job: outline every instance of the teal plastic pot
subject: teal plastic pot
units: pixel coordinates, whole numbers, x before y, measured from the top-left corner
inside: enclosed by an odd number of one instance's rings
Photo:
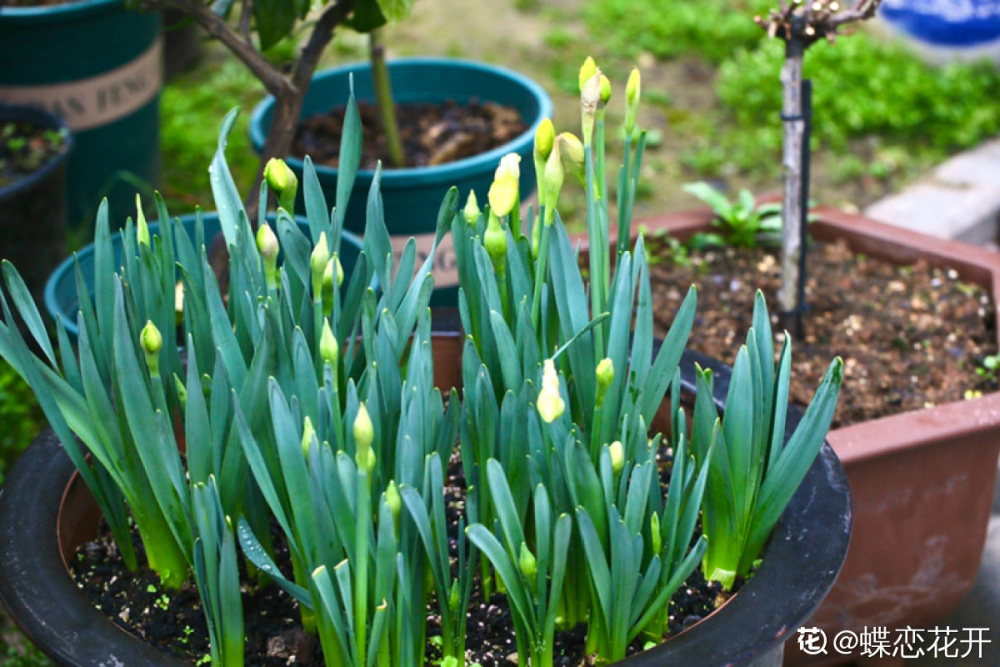
[[[91,224],[102,197],[110,197],[112,224],[122,224],[132,211],[136,184],[155,186],[159,178],[159,93],[162,77],[162,61],[159,14],[125,10],[123,0],[86,0],[48,6],[0,7],[0,102],[40,106],[64,118],[76,136],[76,148],[67,166],[67,212],[70,225]]]
[[[474,99],[483,102],[491,101],[517,108],[529,129],[512,142],[485,153],[439,166],[383,170],[381,184],[386,223],[398,253],[410,236],[416,237],[418,251],[429,252],[441,201],[450,187],[458,186],[462,203],[470,190],[475,190],[478,201],[484,205],[496,166],[504,154],[515,152],[522,156],[520,190],[524,198],[534,192],[536,183],[532,154],[535,131],[542,120],[552,115],[552,101],[537,83],[513,71],[481,63],[439,58],[414,58],[390,61],[389,66],[394,99],[397,103],[453,101],[462,104]],[[358,100],[375,103],[369,63],[364,62],[322,71],[314,77],[303,106],[302,118],[345,105],[349,94],[349,77],[353,74],[355,95]],[[456,305],[458,277],[454,252],[449,236],[438,250],[434,273],[436,289],[432,305]],[[359,171],[345,219],[345,228],[359,234],[364,234],[366,198],[374,176],[374,171]],[[275,100],[270,95],[254,109],[250,124],[251,140],[256,150],[261,151],[271,124]],[[317,172],[328,201],[335,201],[337,171],[333,168],[317,166]],[[303,163],[297,156],[287,162],[301,179]]]
[[[78,335],[77,316],[79,309],[79,300],[75,278],[75,261],[79,261],[84,279],[91,297],[93,293],[95,262],[94,247],[91,243],[60,264],[45,285],[44,304],[49,315],[54,319],[61,319],[72,341],[76,341]],[[361,239],[347,231],[343,233],[339,257],[346,275],[350,275],[361,251]],[[217,213],[202,213],[206,243],[222,231]],[[179,217],[180,224],[193,241],[195,235],[195,215],[191,214]],[[115,266],[121,266],[122,250],[122,237],[120,232],[111,236],[115,257]],[[309,227],[306,218],[299,216],[296,221],[302,231],[309,237]],[[159,224],[155,222],[148,224],[151,234],[159,233]],[[269,218],[273,223],[273,214]]]

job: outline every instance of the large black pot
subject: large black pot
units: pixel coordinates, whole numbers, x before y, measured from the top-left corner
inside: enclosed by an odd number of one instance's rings
[[[0,597],[22,629],[44,651],[60,665],[180,665],[185,664],[126,634],[91,606],[66,572],[60,545],[72,554],[72,546],[92,537],[96,519],[96,505],[77,502],[88,497],[81,483],[70,484],[75,470],[51,432],[46,431],[34,442],[9,473],[0,495]],[[656,665],[773,667],[781,664],[784,644],[808,618],[829,591],[846,556],[852,519],[848,483],[833,449],[826,444],[781,518],[765,552],[762,566],[737,595],[707,619],[660,646],[619,662],[624,667],[652,667]],[[724,400],[728,386],[729,368],[700,354],[686,353],[681,365],[686,389],[693,389],[694,362],[715,369],[717,402]],[[461,377],[458,371],[463,338],[453,331],[435,338],[435,358],[456,364],[456,369],[438,369],[437,383]],[[792,408],[788,428],[793,429],[802,415]]]
[[[65,121],[51,113],[35,107],[0,104],[0,124],[11,121],[26,122],[38,128],[65,132],[63,148],[44,166],[13,184],[0,188],[0,258],[10,260],[18,269],[36,300],[40,302],[48,275],[66,255],[66,164],[73,145],[73,138]]]

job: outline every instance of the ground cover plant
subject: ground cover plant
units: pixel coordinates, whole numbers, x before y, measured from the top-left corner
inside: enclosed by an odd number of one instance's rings
[[[259,200],[274,192],[279,205],[274,231],[261,214],[254,234],[223,155],[235,112],[224,121],[210,175],[230,256],[228,287],[220,293],[200,225],[193,240],[179,231],[158,199],[159,234],[152,235],[141,212],[125,225],[122,264],[115,267],[106,212],[97,219],[95,300],[81,299],[79,352],[75,354],[60,321],[52,341],[14,266],[4,262],[0,353],[31,384],[51,424],[99,502],[127,566],[136,567],[127,518],[135,518],[147,558],[169,597],[193,576],[208,625],[213,665],[241,665],[246,658],[238,563],[244,559],[299,603],[302,628],[318,634],[326,665],[424,664],[428,606],[437,611],[444,664],[465,661],[465,618],[475,577],[485,598],[502,593],[511,609],[520,665],[552,666],[554,630],[586,623],[586,648],[604,661],[619,661],[637,638],[659,642],[668,626],[664,605],[699,562],[727,588],[750,571],[768,534],[822,445],[839,393],[843,364],[834,360],[795,433],[783,448],[791,341],[787,340],[776,370],[768,314],[758,296],[753,326],[738,354],[724,418],[711,402],[712,374],[701,370],[689,437],[680,403],[679,359],[694,319],[694,289],[656,354],[645,242],[608,244],[611,209],[629,221],[646,138],[637,121],[641,79],[634,70],[623,95],[628,140],[614,207],[607,180],[605,111],[612,85],[589,58],[580,72],[581,139],[544,122],[536,138],[542,208],[520,220],[517,155],[502,159],[484,211],[471,196],[460,215],[454,189],[443,201],[436,229],[457,235],[463,324],[469,335],[461,361],[464,389],[445,398],[433,384],[429,310],[431,257],[418,267],[413,240],[396,260],[381,214],[378,171],[368,199],[369,222],[362,253],[346,276],[338,259],[343,215],[360,155],[357,110],[351,98],[336,206],[330,211],[308,160],[303,185],[309,229],[302,231],[287,212],[299,185],[282,161],[269,162]],[[568,174],[584,183],[591,240],[587,281],[560,217],[558,202]],[[663,496],[656,454],[663,437],[647,429],[671,387],[673,465],[669,492]],[[457,444],[468,487],[456,532],[446,523],[444,473]],[[289,564],[277,564],[273,525],[289,548]],[[38,349],[31,351],[14,322],[16,310]],[[693,541],[700,512],[705,536]]]

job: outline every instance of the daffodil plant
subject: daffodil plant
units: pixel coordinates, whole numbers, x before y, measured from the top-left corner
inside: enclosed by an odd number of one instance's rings
[[[290,216],[300,183],[280,159],[267,163],[254,233],[223,155],[236,112],[225,119],[210,176],[229,257],[224,285],[210,264],[200,217],[191,237],[175,224],[157,196],[158,231],[140,215],[124,227],[121,256],[115,256],[105,205],[98,217],[92,298],[81,298],[78,350],[57,321],[54,343],[15,268],[4,262],[0,354],[32,385],[55,431],[103,510],[128,566],[136,567],[128,520],[134,518],[151,567],[175,590],[193,573],[208,626],[213,665],[244,665],[241,553],[251,586],[273,581],[299,604],[303,628],[317,633],[329,667],[418,667],[426,663],[429,607],[439,616],[441,665],[458,667],[466,662],[466,620],[476,576],[484,599],[503,594],[511,610],[520,666],[552,667],[555,631],[587,623],[587,651],[608,662],[621,659],[637,639],[660,641],[668,628],[670,597],[698,565],[726,586],[749,573],[777,519],[814,458],[832,417],[843,372],[836,360],[791,439],[784,441],[791,350],[787,339],[775,372],[769,317],[759,296],[753,326],[736,360],[725,413],[720,419],[711,398],[712,374],[699,370],[692,417],[681,408],[679,362],[693,324],[696,293],[692,287],[663,342],[655,344],[648,263],[642,238],[629,248],[631,216],[645,138],[636,124],[641,82],[634,71],[625,90],[625,161],[617,179],[618,243],[610,246],[611,203],[605,170],[605,113],[612,85],[589,58],[581,71],[582,139],[543,122],[534,140],[540,204],[521,219],[518,157],[501,159],[485,212],[472,195],[459,213],[457,191],[448,192],[439,212],[436,242],[450,229],[458,257],[463,328],[462,393],[434,389],[430,310],[433,253],[418,267],[415,240],[396,258],[384,223],[377,170],[367,201],[368,222],[361,253],[350,267],[341,263],[342,221],[360,159],[360,123],[352,95],[348,106],[335,207],[329,209],[308,158],[302,183],[307,225]],[[586,190],[590,250],[582,257],[563,225],[557,203],[568,171]],[[448,508],[446,494],[456,447],[466,485],[464,502]],[[669,439],[649,430],[661,408],[672,419]],[[671,458],[669,490],[659,485],[664,454]],[[275,559],[278,542],[288,547],[288,566]],[[280,206],[270,219],[265,206],[272,191]],[[79,294],[88,295],[82,269],[76,269]]]

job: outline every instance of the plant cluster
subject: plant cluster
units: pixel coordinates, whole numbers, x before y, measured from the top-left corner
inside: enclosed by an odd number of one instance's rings
[[[760,243],[774,243],[780,237],[781,223],[780,215],[781,205],[777,203],[758,204],[750,190],[742,189],[736,199],[732,202],[721,192],[704,182],[686,184],[683,189],[710,206],[715,214],[711,224],[720,229],[720,233],[704,233],[696,235],[691,244],[698,247],[710,245],[743,248],[754,248]]]
[[[632,72],[625,91],[626,154],[618,178],[620,235],[613,247],[608,233],[612,208],[606,176],[604,115],[612,84],[589,59],[581,70],[581,136],[543,124],[534,138],[540,208],[521,218],[517,155],[502,159],[484,211],[472,195],[460,213],[454,189],[440,207],[436,238],[451,230],[458,257],[464,342],[461,392],[434,389],[429,308],[432,256],[418,267],[413,239],[396,261],[384,226],[377,174],[367,201],[368,225],[360,258],[345,273],[337,257],[343,216],[360,156],[358,117],[353,95],[348,106],[336,205],[330,212],[307,159],[303,187],[309,233],[302,232],[288,212],[299,186],[283,161],[269,162],[259,200],[274,192],[279,203],[274,231],[261,211],[254,235],[226,164],[223,150],[236,113],[227,116],[209,173],[230,255],[227,293],[220,293],[199,224],[193,240],[175,226],[158,198],[159,234],[152,235],[141,213],[124,228],[121,263],[113,256],[106,207],[98,217],[94,300],[81,299],[79,349],[74,351],[61,321],[53,343],[15,268],[4,262],[0,354],[31,384],[53,428],[101,506],[127,563],[135,568],[127,517],[134,517],[152,567],[171,591],[193,573],[208,621],[214,665],[243,665],[240,560],[263,582],[271,580],[299,602],[304,629],[318,633],[327,665],[422,665],[425,661],[428,607],[439,617],[442,665],[465,664],[466,614],[476,579],[486,600],[503,593],[514,617],[519,665],[551,666],[554,631],[587,623],[587,649],[604,661],[620,660],[635,639],[663,640],[670,597],[698,564],[727,588],[749,574],[772,528],[814,459],[829,426],[843,376],[836,359],[790,441],[785,436],[791,344],[787,337],[776,369],[769,317],[759,296],[752,329],[737,356],[724,417],[712,402],[712,373],[699,369],[692,413],[681,409],[679,361],[694,320],[696,295],[692,287],[662,345],[654,343],[651,292],[643,239],[629,248],[632,207],[646,138],[636,122],[640,93],[639,71]],[[559,215],[559,197],[568,174],[580,179],[586,192],[590,249],[584,256],[573,246]],[[445,498],[449,462],[456,447],[467,486],[456,533]],[[660,486],[662,436],[649,430],[660,409],[670,412],[672,461],[668,493]],[[12,301],[39,351],[33,352],[13,322]],[[287,544],[291,562],[283,571],[274,557],[277,539]]]

